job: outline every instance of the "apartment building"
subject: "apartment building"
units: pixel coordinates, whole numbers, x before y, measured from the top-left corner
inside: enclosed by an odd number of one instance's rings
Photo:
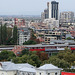
[[[29,40],[30,38],[30,32],[28,28],[26,27],[20,27],[22,28],[18,28],[18,41],[19,45],[23,45],[24,42]]]
[[[18,27],[25,27],[25,20],[20,18],[14,18],[14,25],[16,25]]]
[[[74,12],[70,11],[65,11],[67,12],[61,12],[60,15],[60,24],[68,24],[68,25],[74,22]]]

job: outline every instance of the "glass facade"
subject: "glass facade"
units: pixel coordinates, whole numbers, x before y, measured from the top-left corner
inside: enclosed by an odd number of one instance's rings
[[[51,13],[51,18],[56,18],[54,19],[58,20],[58,10],[59,12],[58,5],[59,3],[55,1],[53,1],[51,2],[52,10],[51,11],[52,15]]]

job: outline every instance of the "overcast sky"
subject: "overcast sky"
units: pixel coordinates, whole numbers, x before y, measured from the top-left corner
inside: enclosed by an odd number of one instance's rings
[[[0,15],[40,15],[41,13],[41,11],[42,13],[44,9],[47,8],[47,2],[51,1],[53,0],[0,0]],[[75,12],[75,0],[55,0],[59,2],[59,6],[60,8],[59,7],[61,13],[62,10],[63,11],[71,11]]]

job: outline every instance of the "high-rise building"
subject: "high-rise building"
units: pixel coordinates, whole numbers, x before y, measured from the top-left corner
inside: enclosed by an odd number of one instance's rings
[[[48,15],[48,18],[55,18],[57,21],[59,18],[59,2],[53,1],[49,2],[47,4]]]
[[[44,10],[43,16],[41,16],[42,20],[44,15],[44,19],[56,18],[55,19],[55,20],[59,20],[59,2],[53,1],[49,2],[47,4],[47,9]]]
[[[74,19],[74,12],[68,11],[66,12],[61,12],[60,15],[60,23],[73,23]]]

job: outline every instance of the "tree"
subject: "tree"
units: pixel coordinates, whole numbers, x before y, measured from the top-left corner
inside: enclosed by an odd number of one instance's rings
[[[37,51],[36,56],[37,54],[40,59],[41,56],[41,52],[39,51]]]
[[[39,67],[41,63],[40,59],[39,58],[36,54],[32,54],[30,57],[30,59],[32,59],[35,63],[37,67]]]
[[[13,39],[11,38],[12,34],[12,29],[11,28],[7,28],[6,25],[7,24],[3,25],[3,27],[1,24],[0,29],[0,44],[6,45],[10,45],[13,44]]]
[[[7,40],[11,38],[12,36],[12,28],[7,28]]]
[[[3,28],[1,24],[0,29],[0,44],[3,44],[2,34],[3,36],[2,32],[2,28]]]
[[[3,44],[6,44],[7,38],[7,30],[6,23],[2,28],[2,38]]]
[[[16,56],[13,52],[5,50],[3,50],[0,54],[0,61],[9,60],[13,58],[13,57],[17,57]]]
[[[31,30],[31,35],[30,40],[35,40],[36,38],[35,34],[34,36],[34,32],[35,31]]]
[[[60,68],[69,68],[70,66],[70,64],[64,60],[62,59],[56,58],[58,57],[52,56],[54,57],[50,57],[48,61],[48,62],[53,64],[59,67]]]
[[[44,52],[42,53],[41,54],[40,59],[41,61],[48,60],[48,54]]]
[[[34,63],[36,62],[31,59],[30,59],[26,61],[28,62],[28,63],[34,66],[36,66],[38,65]]]
[[[68,37],[67,40],[72,40],[72,38],[70,37]]]
[[[15,26],[14,26],[13,31],[13,44],[15,44],[16,46],[17,42],[18,35],[17,31],[17,27]]]
[[[28,40],[28,41],[23,43],[23,45],[29,45],[38,44],[33,40]]]
[[[41,53],[43,52],[37,51],[36,55],[38,55],[38,56],[41,61],[48,60],[48,54],[45,52]]]
[[[13,62],[16,63],[22,63],[21,58],[22,57],[15,57],[17,58],[13,58]]]
[[[27,55],[29,54],[29,50],[28,49],[24,49],[23,51],[22,49],[20,56]]]

